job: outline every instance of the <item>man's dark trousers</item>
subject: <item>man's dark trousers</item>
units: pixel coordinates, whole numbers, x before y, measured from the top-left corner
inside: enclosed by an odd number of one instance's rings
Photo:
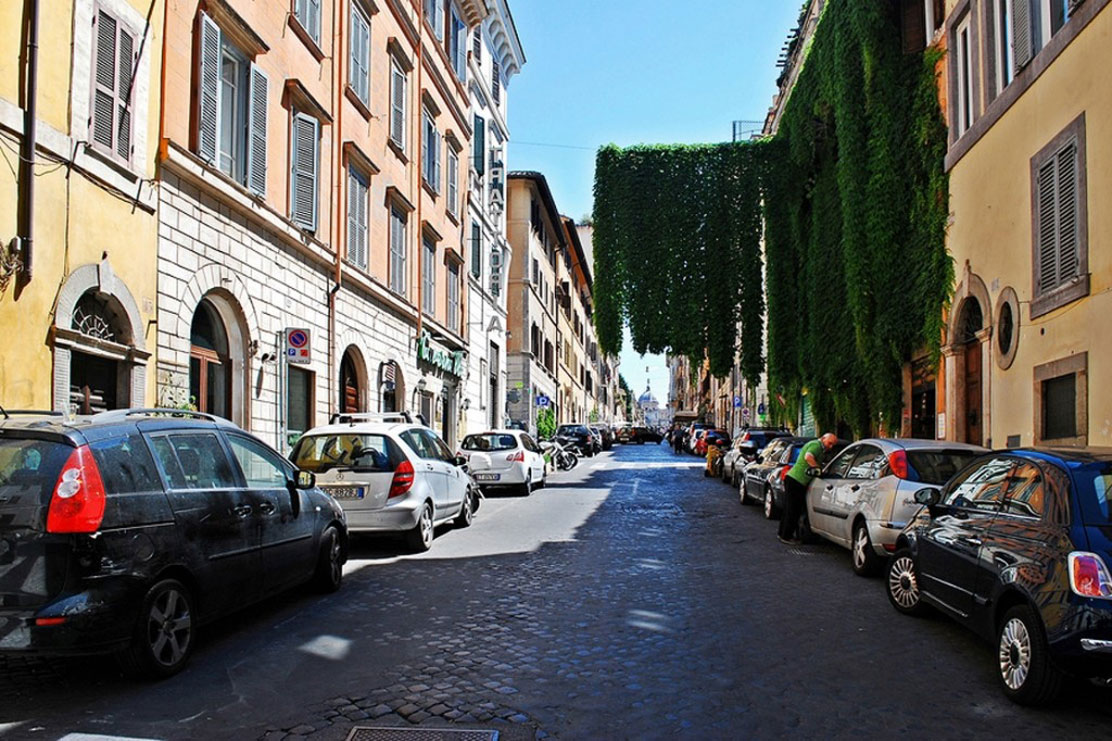
[[[788,540],[799,538],[798,525],[805,505],[806,487],[791,476],[786,476],[784,480],[785,490],[785,500],[779,528],[779,537]]]

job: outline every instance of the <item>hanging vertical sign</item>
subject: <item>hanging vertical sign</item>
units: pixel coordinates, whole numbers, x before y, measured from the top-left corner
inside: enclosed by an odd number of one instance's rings
[[[297,364],[311,364],[310,338],[311,338],[310,330],[305,328],[288,328],[285,332],[286,345],[285,350],[285,355],[287,362]]]

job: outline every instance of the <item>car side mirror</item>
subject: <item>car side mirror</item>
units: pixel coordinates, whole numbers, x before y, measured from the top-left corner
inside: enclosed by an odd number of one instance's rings
[[[462,455],[457,455],[455,458],[455,465],[458,467],[462,467],[466,466],[469,462],[468,458]]]
[[[305,490],[314,488],[316,485],[315,473],[303,470],[298,470],[296,476],[295,487],[298,489]]]
[[[918,490],[914,493],[914,501],[919,504],[930,507],[935,507],[941,502],[941,493],[937,488],[929,487],[925,487]]]

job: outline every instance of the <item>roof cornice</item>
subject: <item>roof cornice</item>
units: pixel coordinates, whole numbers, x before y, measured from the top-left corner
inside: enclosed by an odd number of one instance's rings
[[[507,0],[487,0],[491,11],[484,21],[492,50],[497,55],[502,73],[507,83],[516,74],[521,71],[521,67],[526,63],[526,58]]]

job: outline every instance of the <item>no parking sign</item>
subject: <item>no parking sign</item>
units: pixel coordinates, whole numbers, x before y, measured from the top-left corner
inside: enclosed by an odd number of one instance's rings
[[[310,343],[310,330],[303,328],[290,328],[286,330],[286,348],[285,353],[287,362],[298,364],[308,364],[311,362]]]

